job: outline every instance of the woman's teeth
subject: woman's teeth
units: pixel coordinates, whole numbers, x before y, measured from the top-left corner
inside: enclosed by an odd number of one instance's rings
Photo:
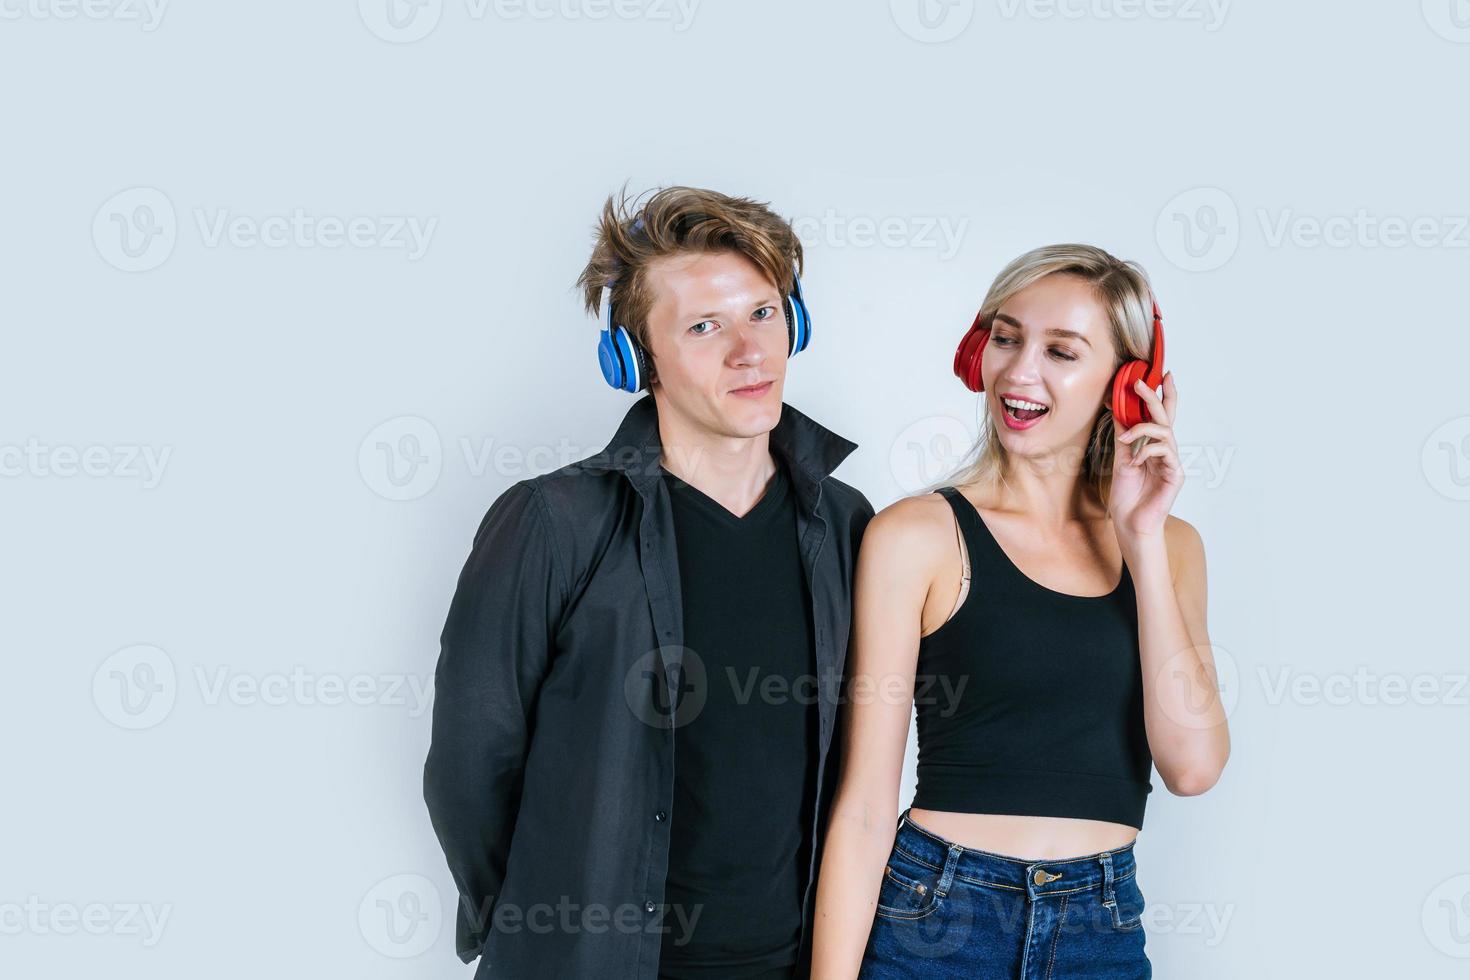
[[[1008,414],[1020,421],[1027,421],[1038,417],[1048,411],[1047,407],[1041,404],[1013,398],[1003,398],[1003,403]]]

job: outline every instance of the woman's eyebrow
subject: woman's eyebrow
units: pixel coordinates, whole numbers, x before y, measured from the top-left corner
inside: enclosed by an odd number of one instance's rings
[[[1079,339],[1090,347],[1092,346],[1088,338],[1078,331],[1061,328],[1050,328],[1045,332],[1050,336],[1056,336]]]
[[[1080,332],[1064,328],[1052,327],[1044,332],[1049,336],[1057,336],[1077,339],[1091,347],[1090,340]],[[1023,329],[1023,324],[1015,318],[1005,314],[995,313],[994,319],[1006,323],[1019,329]]]

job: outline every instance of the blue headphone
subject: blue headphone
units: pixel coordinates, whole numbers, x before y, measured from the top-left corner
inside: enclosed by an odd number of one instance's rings
[[[613,316],[611,296],[612,289],[610,284],[604,287],[601,299],[603,324],[598,342],[598,357],[603,376],[609,385],[616,389],[636,393],[647,386],[649,356],[626,328],[616,322]],[[799,278],[793,272],[793,290],[784,303],[789,342],[788,358],[808,347],[811,336],[811,318],[803,297]]]

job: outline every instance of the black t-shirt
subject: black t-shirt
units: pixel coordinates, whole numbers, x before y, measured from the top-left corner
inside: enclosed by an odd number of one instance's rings
[[[741,518],[665,469],[675,524],[685,633],[686,685],[698,682],[688,663],[692,653],[703,668],[703,708],[687,717],[681,712],[675,734],[675,784],[660,973],[665,980],[739,980],[786,976],[797,959],[810,849],[818,747],[818,717],[809,593],[798,552],[795,500],[788,475],[778,461],[776,475],[754,507]]]

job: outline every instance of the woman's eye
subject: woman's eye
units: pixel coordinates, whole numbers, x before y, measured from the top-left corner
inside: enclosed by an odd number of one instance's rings
[[[1002,336],[993,337],[993,342],[1000,346],[1004,347],[1011,346],[1014,342],[1013,338]]]
[[[1077,359],[1075,355],[1064,349],[1058,348],[1053,348],[1052,353],[1057,359],[1067,361],[1073,361]]]
[[[708,326],[713,327],[716,325],[714,321],[703,321],[690,327],[688,330],[698,336],[702,336],[713,331],[702,330],[699,328]]]

